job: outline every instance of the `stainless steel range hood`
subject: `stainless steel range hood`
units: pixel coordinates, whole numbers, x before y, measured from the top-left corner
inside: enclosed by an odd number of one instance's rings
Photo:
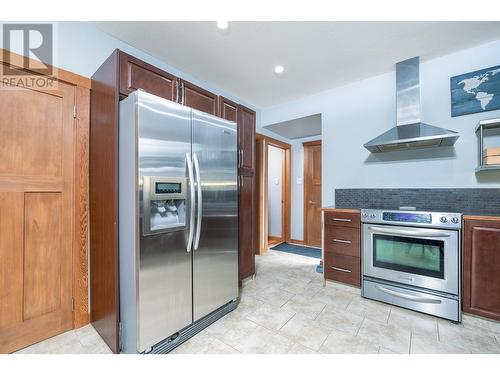
[[[363,146],[373,153],[400,150],[444,146],[451,146],[455,143],[459,136],[457,132],[422,123],[420,113],[420,102],[419,57],[414,58],[400,62],[396,64],[396,91],[397,113],[397,125],[391,129],[368,142]]]

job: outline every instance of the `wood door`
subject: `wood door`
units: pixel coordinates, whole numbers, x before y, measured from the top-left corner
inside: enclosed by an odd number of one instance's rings
[[[254,111],[242,106],[238,106],[238,146],[240,154],[239,168],[248,171],[253,173],[255,169],[255,137],[256,115]]]
[[[321,245],[321,187],[322,183],[321,172],[321,141],[305,142],[304,145],[304,206],[304,240],[306,245],[320,247]]]
[[[24,89],[0,90],[0,318],[0,352],[11,352],[60,333],[72,328],[72,280],[73,201],[74,125],[73,110],[75,102],[75,90],[73,86],[59,82],[59,90],[47,92]]]
[[[195,109],[214,115],[218,115],[218,97],[214,94],[185,80],[180,80],[181,90],[181,103],[186,106]]]
[[[113,54],[119,53],[119,74],[120,78],[119,80],[120,94],[125,96],[138,89],[142,89],[154,95],[177,102],[178,96],[177,92],[178,88],[178,79],[174,76],[126,53],[120,51]]]
[[[237,122],[237,118],[238,106],[237,104],[224,97],[220,96],[219,99],[219,105],[220,117],[229,121]]]
[[[254,230],[255,224],[255,216],[254,212],[255,206],[255,187],[254,176],[239,176],[240,183],[239,198],[239,277],[240,281],[254,274],[255,272],[255,234]]]
[[[489,318],[500,320],[500,220],[483,221],[466,219],[464,222],[463,261],[463,311],[483,316]]]

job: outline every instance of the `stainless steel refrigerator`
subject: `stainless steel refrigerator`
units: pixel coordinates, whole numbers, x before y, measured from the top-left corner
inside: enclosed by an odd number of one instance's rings
[[[119,236],[120,322],[121,351],[127,353],[167,352],[236,307],[238,296],[238,220],[237,179],[237,124],[186,107],[139,90],[131,94],[120,103],[119,136]]]

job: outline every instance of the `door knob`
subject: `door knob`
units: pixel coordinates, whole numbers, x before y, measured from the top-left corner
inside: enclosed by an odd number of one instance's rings
[[[308,201],[309,204],[315,204],[316,202],[309,200],[311,201]]]

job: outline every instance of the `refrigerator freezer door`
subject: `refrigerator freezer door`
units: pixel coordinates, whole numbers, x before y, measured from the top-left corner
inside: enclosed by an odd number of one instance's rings
[[[192,182],[189,177],[188,164],[191,153],[191,113],[190,109],[143,92],[139,92],[137,122],[138,120],[138,154],[140,221],[140,241],[138,293],[138,352],[148,350],[154,345],[192,323],[192,257],[188,247],[189,233],[193,231],[190,215],[192,204],[190,191]],[[184,209],[186,215],[185,226],[169,231],[150,231],[144,236],[144,220],[143,209],[145,203],[158,208],[158,212],[152,212],[160,222],[165,215],[176,215],[176,210],[168,211],[165,207],[183,208],[182,202],[162,198],[172,191],[177,191],[176,199],[185,196]],[[157,192],[155,186],[147,186],[153,190],[153,194],[143,195],[145,187],[144,180],[169,182],[159,184]],[[144,202],[143,199],[158,199],[154,202]],[[184,185],[187,192],[178,192]],[[179,184],[175,184],[175,179],[179,179]]]
[[[201,197],[197,196],[197,202],[201,204],[201,218],[197,217],[196,221],[201,227],[197,226],[194,243],[193,258],[193,308],[194,322],[227,303],[238,298],[238,214],[237,191],[237,131],[236,124],[193,110],[192,118],[193,156],[195,160],[194,166],[200,168],[194,172],[196,177],[199,173],[201,185]]]

